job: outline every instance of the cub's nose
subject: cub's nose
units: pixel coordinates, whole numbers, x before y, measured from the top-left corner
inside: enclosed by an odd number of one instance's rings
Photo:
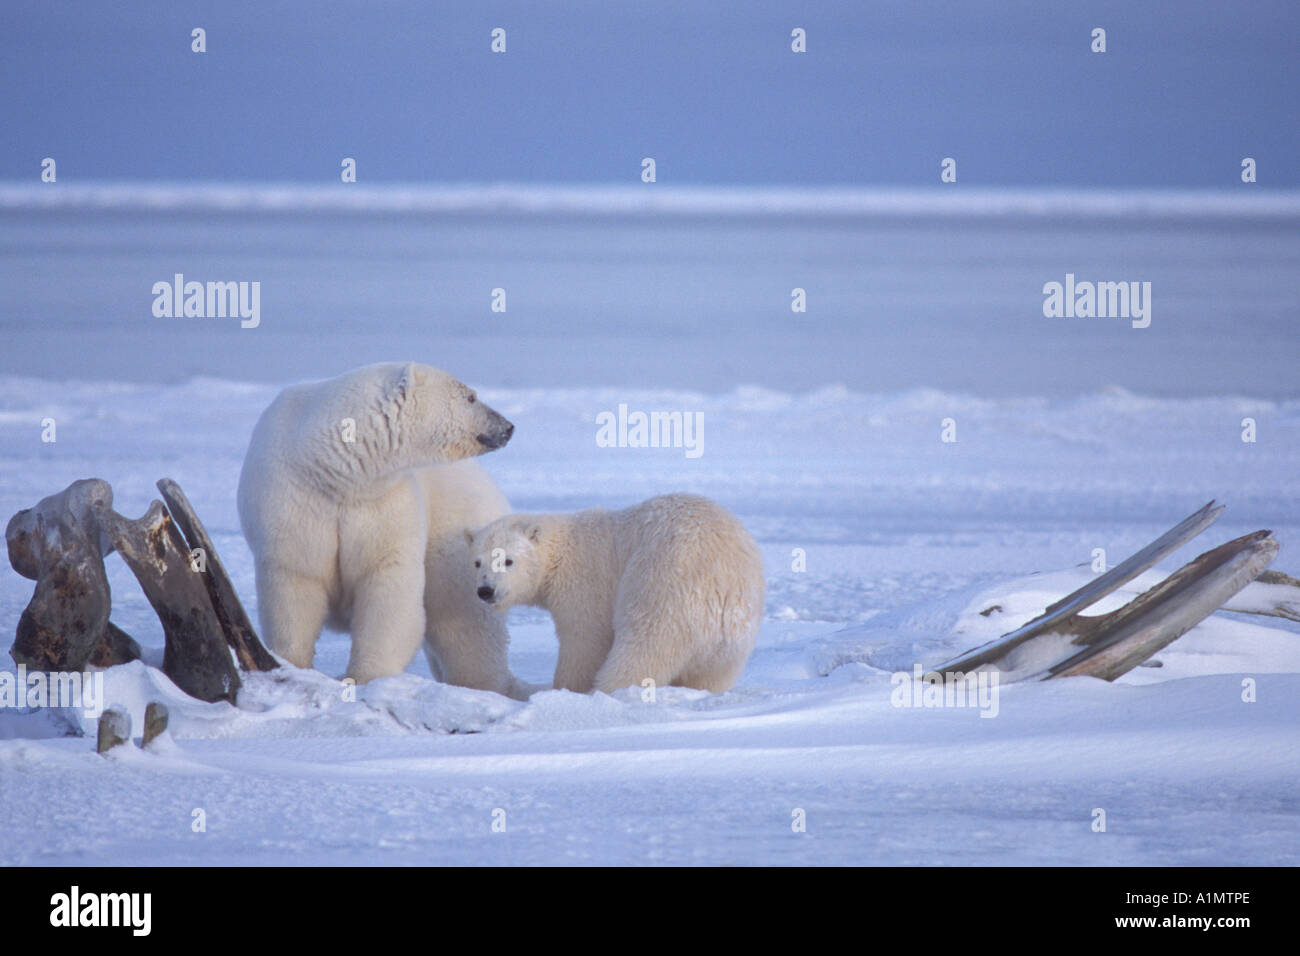
[[[485,602],[491,602],[494,598],[494,591],[492,587],[484,585],[479,587],[476,592],[478,597]]]

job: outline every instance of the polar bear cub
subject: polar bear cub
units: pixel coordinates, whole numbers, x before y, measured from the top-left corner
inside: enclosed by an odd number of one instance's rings
[[[764,608],[764,574],[760,550],[741,523],[718,504],[697,495],[670,493],[617,512],[598,508],[571,514],[511,515],[498,519],[468,538],[477,576],[477,597],[501,611],[525,603],[551,612],[560,646],[553,686],[580,692],[610,692],[651,679],[657,685],[675,684],[719,692],[734,686],[753,649]]]
[[[298,667],[310,667],[322,626],[349,631],[353,637],[347,675],[360,683],[404,671],[426,635],[426,552],[441,534],[463,539],[463,529],[505,508],[488,476],[474,468],[420,475],[420,469],[433,469],[504,446],[514,430],[510,422],[478,400],[475,392],[445,372],[412,362],[366,366],[330,380],[293,386],[281,392],[259,419],[252,436],[239,480],[238,507],[242,528],[254,557],[261,628],[272,649]],[[436,655],[447,673],[447,656],[468,645],[457,623],[430,636],[431,664]],[[459,621],[469,621],[477,610],[469,601],[443,602],[435,586],[432,604]],[[457,516],[471,484],[480,487],[464,521]],[[498,670],[495,689],[503,689],[510,678]],[[481,675],[482,664],[470,661],[464,670]]]

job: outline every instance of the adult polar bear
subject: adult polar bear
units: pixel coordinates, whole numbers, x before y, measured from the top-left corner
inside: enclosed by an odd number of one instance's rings
[[[528,687],[513,679],[507,663],[508,635],[504,623],[475,599],[463,533],[509,512],[505,497],[472,457],[503,446],[514,431],[510,422],[480,401],[472,390],[443,371],[412,362],[370,365],[329,380],[292,386],[281,392],[257,422],[241,472],[237,501],[242,528],[254,556],[261,627],[273,650],[299,667],[311,667],[321,627],[351,631],[352,643],[347,675],[360,683],[404,671],[424,637],[431,670],[439,680],[525,698]]]
[[[765,584],[761,552],[741,523],[721,506],[706,498],[681,493],[660,496],[620,511],[593,509],[572,514],[507,515],[469,536],[470,555],[478,576],[476,592],[481,600],[503,610],[520,603],[542,607],[552,612],[560,648],[553,686],[578,692],[613,691],[648,680],[721,692],[735,684],[751,654],[763,613]]]

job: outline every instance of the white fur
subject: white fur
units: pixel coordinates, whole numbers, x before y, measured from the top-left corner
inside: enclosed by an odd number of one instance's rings
[[[240,477],[238,504],[242,528],[255,558],[261,629],[273,650],[299,667],[311,667],[321,627],[350,631],[353,640],[347,675],[360,683],[405,670],[426,632],[426,603],[437,613],[429,613],[431,657],[447,675],[468,674],[500,691],[512,684],[504,659],[504,630],[470,612],[469,601],[442,599],[449,579],[446,537],[507,509],[498,489],[475,463],[449,464],[500,446],[509,436],[510,425],[449,374],[423,365],[394,363],[364,367],[334,379],[286,388],[268,407],[255,428]],[[487,624],[480,647],[467,639],[465,630],[475,618]],[[426,549],[435,556],[428,569],[439,578],[426,601]],[[354,441],[345,441],[345,419],[355,423]]]
[[[764,578],[760,551],[740,522],[718,504],[696,495],[671,493],[618,512],[596,509],[570,514],[504,516],[473,535],[470,545],[478,572],[477,589],[500,611],[521,603],[545,608],[553,615],[559,646],[554,686],[575,691],[612,691],[650,679],[657,685],[677,684],[719,692],[733,686],[751,654],[763,612]]]

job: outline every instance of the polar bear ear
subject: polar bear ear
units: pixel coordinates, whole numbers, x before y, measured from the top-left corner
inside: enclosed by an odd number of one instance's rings
[[[414,362],[406,363],[399,372],[390,392],[390,398],[395,402],[401,403],[407,399],[414,387],[416,378],[416,367]]]
[[[463,529],[464,538],[467,544],[472,544],[474,538],[474,534],[473,530],[467,527]]]
[[[542,530],[540,524],[534,524],[529,527],[527,534],[530,541],[536,543],[540,541]]]

